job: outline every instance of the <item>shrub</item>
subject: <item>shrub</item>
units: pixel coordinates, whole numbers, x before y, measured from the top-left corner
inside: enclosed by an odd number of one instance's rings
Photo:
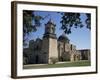
[[[56,64],[54,63],[58,62],[58,58],[55,57],[51,57],[50,59],[52,64]]]

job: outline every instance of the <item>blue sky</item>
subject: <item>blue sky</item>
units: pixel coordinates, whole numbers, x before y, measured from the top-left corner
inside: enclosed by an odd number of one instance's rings
[[[70,39],[70,43],[76,45],[76,48],[79,49],[90,49],[91,45],[90,46],[91,41],[90,43],[91,39],[91,36],[90,38],[91,34],[90,29],[89,31],[86,27],[80,28],[75,29],[73,26],[72,31],[72,33],[68,35],[66,33],[66,36]],[[39,37],[40,38],[42,39],[44,32],[45,27],[44,24],[45,24],[50,20],[48,19],[52,19],[56,25],[56,32],[55,32],[58,38],[62,33],[63,35],[63,30],[60,29],[61,25],[60,20],[61,22],[61,15],[55,12],[47,12],[39,11],[35,11],[36,16],[37,15],[40,15],[44,17],[48,15],[49,13],[50,17],[49,15],[45,20],[41,21],[42,24],[41,27],[39,27],[37,31],[30,34],[29,36],[29,40],[34,39],[34,40]],[[83,13],[81,13],[81,18],[84,23],[84,19],[86,19],[86,15]],[[85,26],[85,23],[84,24]]]

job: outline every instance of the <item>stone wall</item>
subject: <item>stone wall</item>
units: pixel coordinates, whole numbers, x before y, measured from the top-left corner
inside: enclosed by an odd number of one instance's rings
[[[50,59],[53,58],[58,58],[58,52],[57,45],[58,47],[57,40],[58,39],[50,38],[49,39],[49,46],[48,44],[49,47],[49,63],[51,63],[51,60]]]
[[[24,49],[23,50],[23,58],[24,56],[23,61],[24,59],[23,63],[26,64],[41,64],[45,63],[46,64],[51,63],[51,57],[52,59],[54,58],[58,60],[59,61],[77,61],[81,59],[84,60],[90,60],[90,50],[76,50],[76,46],[72,44],[70,44],[70,40],[69,39],[66,35],[67,34],[63,34],[57,39],[55,32],[55,28],[56,26],[52,20],[50,19],[47,23],[46,25],[45,23],[45,30],[42,41],[40,38],[38,38],[34,41],[35,40],[30,40],[29,43],[29,47]]]
[[[84,60],[90,60],[90,49],[81,49],[83,50],[78,50],[81,54],[81,59]]]

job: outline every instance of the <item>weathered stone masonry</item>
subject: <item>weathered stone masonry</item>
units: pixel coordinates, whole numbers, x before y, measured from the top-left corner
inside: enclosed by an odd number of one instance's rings
[[[66,35],[64,34],[60,35],[58,39],[57,38],[55,33],[55,29],[56,25],[52,20],[49,20],[47,24],[45,24],[45,32],[43,36],[43,39],[37,38],[36,41],[32,40],[29,41],[29,46],[28,48],[24,48],[23,51],[23,63],[26,64],[48,64],[52,63],[51,60],[51,58],[55,58],[59,61],[61,62],[64,61],[71,61],[86,60],[90,60],[90,51],[89,49],[77,50],[76,51],[76,46],[70,43],[70,41]]]

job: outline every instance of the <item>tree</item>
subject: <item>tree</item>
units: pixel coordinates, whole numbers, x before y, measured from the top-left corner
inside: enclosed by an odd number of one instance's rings
[[[64,13],[60,13],[62,16],[60,23],[62,24],[61,29],[64,30],[65,33],[69,34],[73,31],[71,31],[72,27],[79,28],[80,28],[84,27],[83,22],[81,20],[80,15],[82,14],[78,13],[70,13],[72,12],[68,13],[70,12],[66,12]],[[86,13],[86,15],[87,19],[85,20],[86,26],[88,29],[91,29],[91,15],[88,13]]]
[[[32,32],[38,31],[37,30],[37,28],[40,27],[41,23],[39,22],[43,19],[42,16],[37,15],[33,12],[35,11],[31,11],[25,10],[23,12],[23,44],[26,45],[25,41],[27,40],[27,35],[28,35]]]
[[[28,39],[27,35],[28,36],[31,32],[33,32],[37,31],[38,27],[42,26],[41,25],[41,21],[48,17],[49,15],[49,14],[45,16],[44,17],[39,15],[35,14],[35,11],[28,10],[24,10],[23,13],[23,44],[24,46],[28,45],[25,43]]]
[[[58,62],[58,58],[54,57],[51,57],[50,59],[52,64],[56,64]]]
[[[23,42],[24,46],[28,44],[24,43],[26,42],[28,38],[26,37],[32,32],[38,31],[37,30],[37,28],[41,26],[41,20],[44,20],[47,16],[48,18],[49,14],[46,16],[45,17],[38,15],[35,14],[35,11],[25,10],[23,12]],[[76,28],[80,28],[84,27],[83,23],[80,17],[81,13],[77,13],[65,12],[57,12],[58,15],[60,13],[62,17],[61,18],[60,24],[61,23],[62,24],[61,29],[67,34],[69,34],[73,31],[71,30],[74,26]],[[90,29],[91,29],[91,15],[89,13],[85,13],[87,18],[85,21],[86,25],[87,28]]]
[[[88,25],[86,27],[89,29],[91,29],[91,15],[88,13],[86,13],[87,19],[86,18],[85,23]]]

